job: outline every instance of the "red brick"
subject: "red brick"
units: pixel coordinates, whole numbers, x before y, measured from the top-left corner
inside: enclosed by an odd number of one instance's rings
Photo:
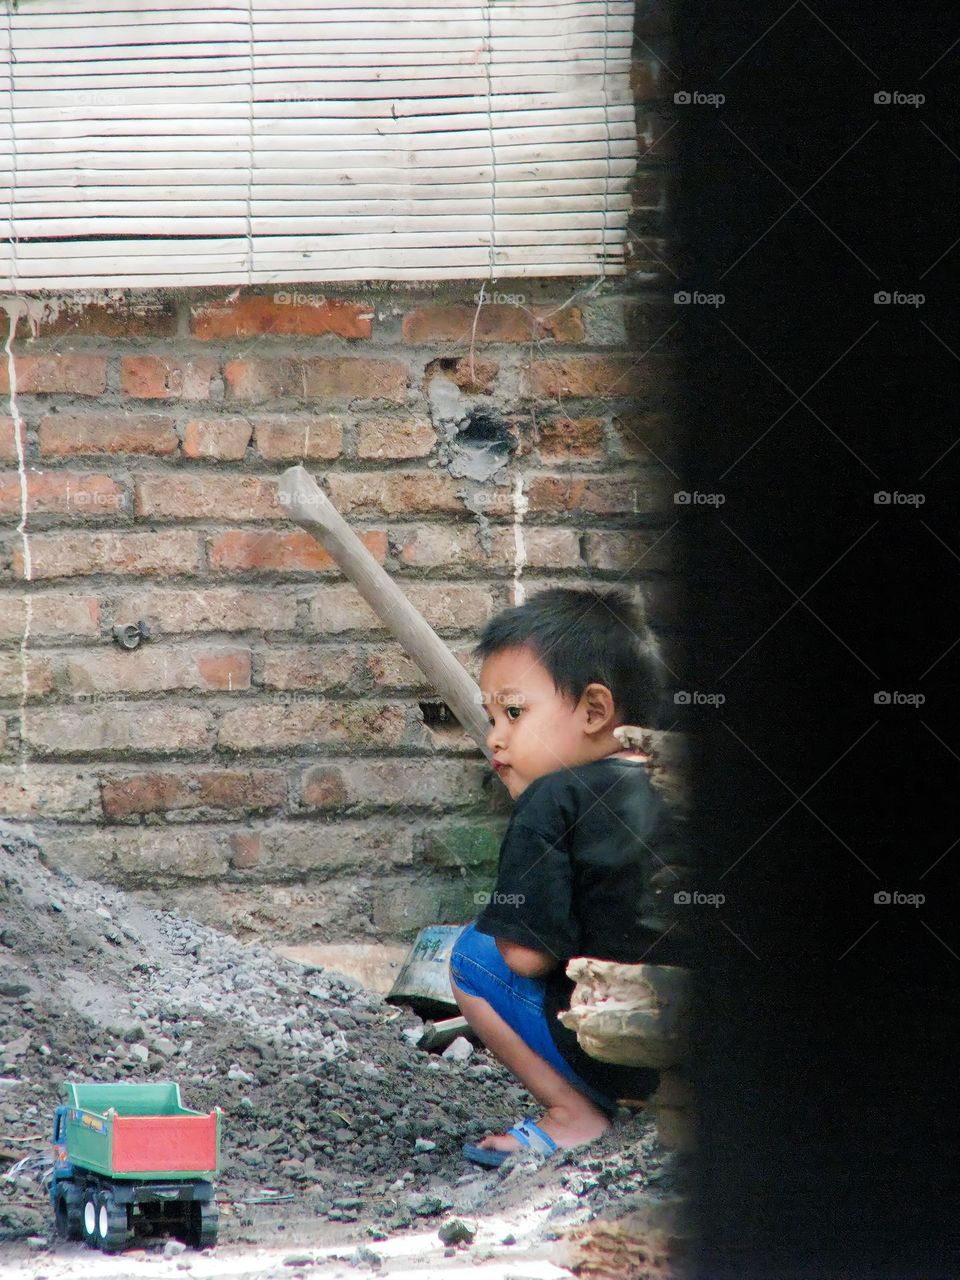
[[[220,881],[229,869],[227,834],[210,824],[165,826],[138,824],[134,826],[76,830],[63,825],[44,834],[44,853],[52,866],[73,874],[131,888],[159,888],[206,880]],[[196,902],[199,888],[195,883],[191,885],[190,900]]]
[[[585,333],[579,308],[568,305],[550,304],[531,307],[486,303],[478,307],[470,304],[432,305],[419,308],[405,315],[402,322],[402,338],[410,345],[449,341],[461,343],[480,342],[522,343],[534,340],[552,339],[557,342],[578,342],[584,339]]]
[[[538,449],[541,460],[548,463],[566,461],[571,459],[600,460],[604,453],[604,439],[603,420],[596,418],[576,419],[560,418],[549,422],[538,422]]]
[[[434,628],[447,630],[460,629],[473,631],[486,622],[493,610],[493,601],[489,591],[478,587],[437,583],[404,583],[404,594]],[[318,592],[310,602],[311,625],[316,632],[331,634],[354,630],[384,630],[383,623],[351,584],[326,587]]]
[[[262,636],[274,631],[290,630],[296,626],[297,602],[294,593],[228,587],[197,590],[182,590],[174,588],[153,588],[116,597],[111,612],[114,618],[146,619],[155,635],[211,631],[253,631]]]
[[[343,773],[338,767],[324,765],[313,765],[303,773],[301,782],[303,803],[309,807],[320,808],[340,808],[345,806],[347,799],[347,790]]]
[[[107,475],[92,473],[64,471],[39,471],[30,469],[25,472],[27,512],[34,514],[63,514],[86,520],[115,517],[130,510],[126,489]],[[18,472],[2,472],[0,476],[0,518],[7,516],[19,518],[21,510],[21,484]]]
[[[318,700],[309,702],[250,704],[225,711],[220,726],[218,746],[232,750],[262,750],[336,745],[345,746],[361,746],[373,750],[398,747],[404,740],[406,718],[404,706],[363,701],[337,703],[329,700]]]
[[[116,414],[78,415],[59,414],[42,416],[38,430],[41,456],[64,456],[124,453],[168,456],[176,451],[179,442],[172,418],[156,415]]]
[[[21,655],[17,652],[0,653],[0,698],[20,698],[23,693],[30,698],[42,697],[55,689],[56,675],[53,655],[28,650]]]
[[[522,376],[522,393],[525,398],[588,397],[597,398],[638,396],[667,388],[675,376],[675,363],[671,358],[651,353],[639,358],[629,355],[577,355],[532,362]]]
[[[135,512],[138,517],[164,519],[204,519],[263,520],[288,518],[288,512],[278,502],[276,478],[267,477],[188,473],[180,471],[171,473],[141,473],[135,476]]]
[[[64,393],[89,396],[101,395],[106,388],[107,358],[95,355],[74,355],[47,354],[30,356],[20,355],[15,356],[15,371],[17,390],[20,394],[43,394]],[[0,392],[10,391],[8,364],[7,360],[0,360]]]
[[[176,305],[174,299],[133,297],[123,300],[106,298],[101,301],[92,301],[85,295],[66,294],[45,300],[44,315],[31,322],[32,338],[70,335],[111,337],[115,338],[172,337],[176,335],[177,325]]]
[[[235,301],[219,300],[195,304],[191,309],[190,325],[193,336],[202,340],[242,338],[266,335],[322,336],[332,334],[351,339],[371,337],[374,308],[368,304],[326,298],[317,294],[304,294],[292,288],[278,291],[269,296],[252,295],[242,296]]]
[[[367,667],[370,677],[380,690],[388,690],[392,692],[409,689],[422,694],[433,693],[433,688],[419,667],[406,653],[400,645],[387,643],[378,645],[367,653]]]
[[[228,361],[224,373],[228,397],[234,400],[246,400],[258,403],[277,398],[291,398],[305,401],[317,399],[346,401],[376,399],[403,402],[406,398],[409,372],[403,363],[385,359],[336,357],[282,358],[271,359],[241,359]]]
[[[426,770],[420,760],[384,759],[368,758],[311,765],[302,772],[301,783],[304,805],[324,809],[395,806],[404,814],[409,806],[429,807],[487,803],[482,783],[490,771],[485,762],[434,759]]]
[[[212,357],[162,357],[145,355],[121,357],[121,391],[132,397],[150,399],[179,399],[202,401],[210,399],[210,383],[219,371],[219,361]]]
[[[278,570],[284,572],[338,570],[337,564],[316,539],[304,531],[284,533],[243,531],[236,530],[216,535],[208,540],[209,563],[212,570],[225,572]],[[386,555],[387,543],[386,532],[366,529],[357,534],[373,556],[382,563]]]
[[[231,832],[228,839],[230,850],[229,861],[232,868],[239,869],[247,869],[256,866],[260,863],[263,851],[261,834],[251,832]]]
[[[31,577],[36,578],[56,578],[99,573],[115,574],[171,576],[198,572],[200,565],[200,540],[197,534],[179,530],[155,532],[112,531],[92,532],[74,530],[67,533],[34,534],[29,540],[31,556]],[[13,552],[13,569],[16,576],[23,577],[23,547],[15,546]]]
[[[0,462],[17,463],[17,452],[16,435],[14,427],[14,421],[12,417],[0,415]],[[26,433],[25,424],[21,428],[21,443],[24,454],[26,453]]]
[[[250,687],[251,656],[248,650],[241,653],[204,653],[196,655],[196,665],[200,676],[207,688],[232,690],[238,688]]]
[[[183,455],[190,458],[235,461],[243,459],[252,435],[252,425],[246,418],[232,417],[224,419],[192,419],[185,425],[182,449]]]
[[[469,394],[493,394],[500,366],[495,360],[465,357],[442,357],[428,363],[425,369],[424,386],[425,394],[430,381],[437,376],[441,376],[454,383],[463,391]]]
[[[420,523],[391,537],[397,557],[403,565],[420,569],[444,568],[448,573],[469,572],[482,568],[489,572],[512,573],[517,555],[514,527],[491,527],[489,531],[489,550],[485,549],[475,528],[458,529],[434,524]],[[579,535],[572,529],[525,527],[521,533],[525,565],[532,568],[559,569],[580,567]]]
[[[28,592],[22,591],[0,591],[0,640],[20,639],[27,629],[29,605],[29,638],[48,639],[62,639],[76,636],[95,637],[100,635],[100,603],[94,595],[80,595],[59,591],[37,591],[31,588]]]
[[[63,662],[65,682],[75,693],[148,692],[186,688],[205,690],[234,690],[250,688],[251,654],[248,649],[223,648],[190,649],[148,644],[133,651],[96,649],[64,655]]]
[[[604,531],[588,532],[584,538],[586,562],[599,570],[627,572],[631,570],[641,573],[675,568],[676,544],[671,535],[664,531],[637,530],[626,532]]]
[[[276,923],[285,929],[296,915],[299,885],[290,884],[291,876],[310,877],[307,890],[299,893],[299,898],[313,901],[300,922],[304,928],[316,927],[319,903],[334,900],[321,911],[321,918],[336,920],[355,913],[362,901],[359,883],[372,872],[377,875],[399,864],[408,865],[412,862],[412,842],[409,830],[395,822],[379,827],[370,819],[363,822],[315,823],[273,820],[256,830],[230,833],[231,865],[238,867],[236,856],[240,854],[249,865],[248,881],[276,880],[281,877],[287,884],[272,891],[273,912],[263,912],[261,918],[276,920],[276,907],[281,907],[282,918]],[[337,871],[351,871],[350,878],[329,883]],[[250,917],[244,912],[239,921],[240,930],[250,929]],[[222,900],[224,885],[217,886],[217,898]],[[322,881],[325,887],[317,893],[317,884]]]
[[[260,681],[265,687],[280,690],[303,689],[326,689],[352,683],[358,674],[358,655],[352,650],[314,645],[310,647],[270,648],[264,653],[262,673]]]
[[[44,765],[31,761],[28,769],[10,766],[0,768],[0,812],[7,818],[31,819],[37,817],[51,817],[76,821],[96,821],[102,819],[99,791],[95,775],[84,767],[72,766]]]
[[[286,415],[260,416],[255,421],[255,446],[261,457],[268,461],[297,460],[333,460],[341,454],[343,445],[343,425],[339,418],[329,415],[301,418],[291,418]]]
[[[206,750],[210,745],[212,718],[208,711],[171,703],[158,704],[130,703],[115,700],[108,703],[95,701],[75,706],[36,707],[24,721],[24,738],[28,746],[40,755],[61,755],[114,754],[121,751],[142,752],[168,752],[184,750]]]
[[[331,500],[340,513],[401,515],[442,512],[462,514],[467,509],[463,496],[468,491],[463,481],[437,469],[420,471],[356,473],[330,472],[326,477]],[[483,493],[485,513],[499,515],[512,514],[512,505],[509,489],[490,488]]]
[[[212,769],[199,772],[145,772],[122,776],[106,776],[102,782],[102,805],[107,818],[120,819],[137,814],[199,808],[211,808],[231,810],[255,810],[284,805],[286,797],[285,779],[282,771],[271,769],[230,770]]]
[[[594,475],[577,477],[540,475],[534,478],[528,493],[530,513],[575,515],[580,512],[595,514],[645,514],[673,511],[672,492],[676,485],[672,477],[646,473],[630,479],[617,479]]]
[[[367,665],[370,676],[379,689],[392,692],[409,689],[419,693],[435,695],[435,690],[419,666],[410,659],[400,644],[388,642],[371,647],[367,653]],[[473,658],[469,650],[476,641],[471,640],[466,647],[460,648],[454,644],[450,646],[451,652],[470,674],[479,673],[480,663]]]
[[[613,428],[624,458],[631,460],[647,461],[668,458],[677,452],[680,438],[680,424],[678,416],[662,411],[652,411],[647,413],[618,416],[613,419]]]
[[[425,457],[431,453],[436,443],[436,434],[430,422],[424,418],[401,423],[366,418],[358,424],[356,454],[361,459],[400,459]]]

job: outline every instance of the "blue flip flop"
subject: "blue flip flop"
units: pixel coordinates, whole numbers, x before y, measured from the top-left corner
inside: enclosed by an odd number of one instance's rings
[[[549,1156],[558,1150],[558,1145],[529,1117],[506,1131],[508,1135],[516,1137],[523,1146],[543,1156]],[[504,1151],[480,1147],[474,1144],[464,1144],[462,1150],[465,1157],[474,1163],[488,1167],[500,1167],[509,1156],[516,1154],[516,1151]]]

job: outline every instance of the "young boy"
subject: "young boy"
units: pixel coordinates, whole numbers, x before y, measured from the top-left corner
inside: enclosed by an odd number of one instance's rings
[[[464,1155],[477,1163],[496,1166],[523,1145],[545,1154],[593,1140],[605,1132],[621,1098],[645,1098],[658,1087],[658,1071],[600,1063],[586,1055],[556,1014],[567,1007],[574,984],[564,974],[570,957],[583,955],[625,963],[683,963],[682,949],[673,937],[667,902],[672,906],[676,878],[670,864],[681,861],[679,830],[648,778],[642,752],[624,749],[612,730],[621,725],[654,726],[661,690],[655,641],[628,595],[558,588],[542,591],[525,604],[505,610],[488,622],[475,652],[483,659],[479,683],[491,727],[487,740],[494,766],[516,803],[501,846],[497,882],[488,905],[460,937],[451,957],[451,981],[460,1009],[480,1038],[546,1109],[542,1117],[464,1147]]]

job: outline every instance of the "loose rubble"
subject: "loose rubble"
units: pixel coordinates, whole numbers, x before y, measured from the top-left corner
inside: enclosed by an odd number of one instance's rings
[[[523,1152],[496,1171],[477,1170],[463,1161],[461,1145],[535,1111],[536,1103],[487,1052],[458,1039],[441,1056],[415,1047],[420,1019],[336,973],[297,965],[260,944],[246,944],[172,912],[151,910],[121,892],[48,868],[30,828],[0,823],[0,1171],[0,1240],[46,1250],[53,1226],[42,1178],[60,1081],[176,1079],[186,1105],[204,1111],[218,1104],[223,1110],[222,1174],[216,1183],[221,1209],[221,1243],[309,1240],[307,1228],[323,1221],[336,1231],[377,1241],[417,1223],[448,1223],[449,1248],[470,1247],[451,1225],[458,1215],[501,1214],[543,1185],[543,1205],[534,1209],[542,1238],[551,1239],[560,1223],[582,1222],[612,1206],[674,1187],[684,1170],[658,1146],[647,1117],[622,1112],[616,1127],[598,1142],[557,1157],[548,1166]]]

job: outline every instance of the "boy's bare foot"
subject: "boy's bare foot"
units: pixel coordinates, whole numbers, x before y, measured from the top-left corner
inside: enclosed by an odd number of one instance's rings
[[[536,1123],[546,1133],[562,1148],[574,1147],[590,1142],[603,1135],[611,1127],[611,1122],[603,1111],[586,1102],[583,1106],[573,1110],[561,1105],[549,1108]],[[475,1145],[482,1148],[512,1152],[522,1149],[523,1145],[517,1138],[505,1133],[487,1136]]]

